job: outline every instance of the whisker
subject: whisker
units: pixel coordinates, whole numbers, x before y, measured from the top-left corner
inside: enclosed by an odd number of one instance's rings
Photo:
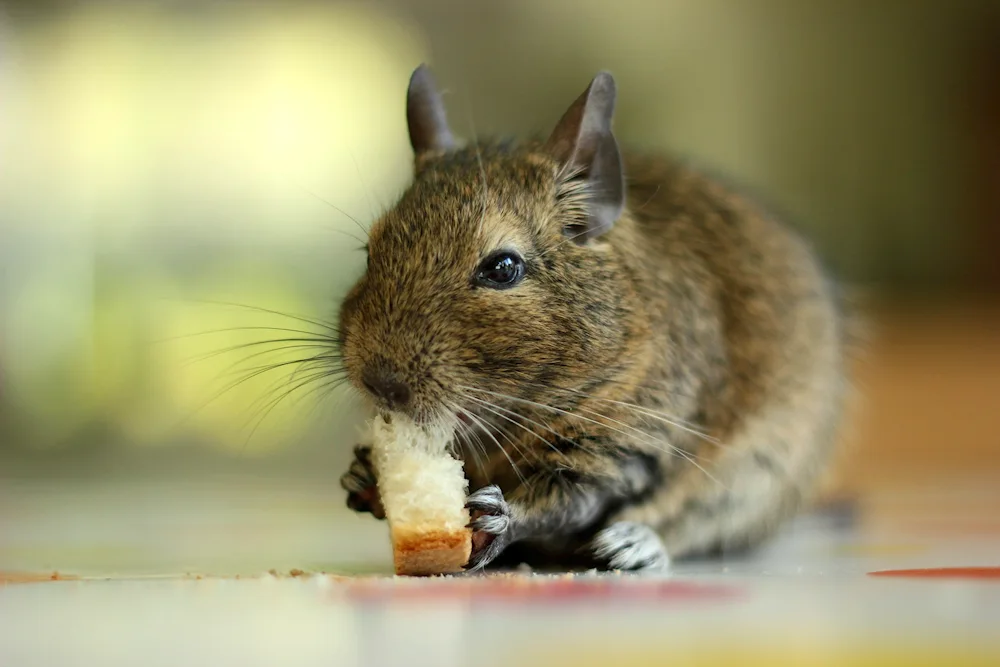
[[[306,191],[311,195],[343,215],[356,224],[364,235],[366,240],[369,236],[369,231],[355,218],[342,209],[322,197],[311,191]],[[355,238],[363,244],[367,242]]]
[[[322,364],[309,366],[307,369],[304,364],[286,376],[276,378],[262,391],[260,396],[251,403],[244,411],[253,411],[262,403],[273,397],[275,392],[279,391],[282,385],[286,386],[295,382],[299,373],[308,372],[310,378],[318,379],[325,376],[341,378],[345,375],[344,371],[336,369],[327,368]]]
[[[323,392],[321,396],[315,401],[312,407],[306,414],[306,418],[311,419],[319,407],[325,400],[329,398],[330,394],[347,381],[347,377],[334,377],[326,382],[320,382],[313,388],[299,397],[293,405],[300,403],[309,397]]]
[[[485,443],[483,441],[474,425],[465,424],[459,418],[457,422],[468,436],[469,447],[479,463],[479,468],[488,482],[492,480],[489,463],[491,459]],[[454,405],[455,413],[460,413],[466,416],[472,424],[475,424],[469,411],[458,405]],[[482,453],[482,458],[478,455],[480,450]]]
[[[633,437],[626,432],[603,423],[568,411],[527,400],[486,390],[468,387],[461,387],[464,389],[493,395],[499,398],[527,404],[538,408],[552,411],[606,428],[626,437]],[[703,472],[708,478],[719,484],[724,486],[702,466],[697,463],[686,451],[654,439],[651,441],[647,440],[646,443],[668,454],[672,454],[683,458]],[[634,429],[648,439],[652,437],[638,429]]]
[[[559,451],[555,445],[522,424],[496,411],[498,410],[512,415],[530,423],[552,434],[558,438],[563,437],[552,429],[515,412],[489,402],[466,395],[465,398],[474,402],[493,414],[517,426],[540,441],[556,453],[568,458],[563,452]]]
[[[645,438],[647,443],[661,450],[670,455],[679,456],[698,468],[710,479],[721,485],[721,483],[704,468],[696,462],[699,457],[693,453],[687,452],[683,449],[662,441],[649,434],[635,427],[590,410],[582,409],[585,411],[621,425],[628,429],[641,435]]]
[[[274,345],[278,346],[250,354],[237,363],[242,363],[258,356],[292,350],[319,349],[330,350],[330,343],[300,343],[292,344],[296,341],[303,341],[309,339],[273,339],[275,340],[260,341],[236,345],[193,356],[183,361],[185,366],[204,361],[225,354],[253,347],[258,347],[264,345]]]
[[[287,398],[303,387],[319,379],[322,375],[314,375],[300,381],[282,394],[277,399],[270,402],[266,409],[251,430],[244,444],[244,449],[249,443],[253,436],[266,419],[269,414],[280,404]]]
[[[316,320],[275,310],[253,305],[222,301],[205,299],[184,299],[193,303],[200,303],[206,305],[212,305],[239,308],[283,317],[312,325],[335,334],[339,334],[339,330],[333,323],[320,320]]]
[[[261,375],[295,363],[303,363],[303,360],[295,360],[293,361],[283,362],[253,369],[244,376],[229,383],[213,396],[187,415],[179,420],[173,427],[176,428],[182,425],[226,394],[243,384]]]
[[[541,388],[559,391],[576,395],[587,399],[615,405],[626,408],[657,419],[680,430],[687,432],[713,444],[724,447],[724,443],[705,432],[694,427],[693,423],[671,417],[665,413],[627,402],[593,396],[577,390],[567,389],[528,382],[523,383]]]
[[[363,190],[370,210],[370,214],[373,220],[377,217],[377,215],[370,194],[370,190],[364,179],[358,163],[353,152],[348,149],[348,154],[350,155]]]
[[[316,362],[326,365],[329,360],[338,361],[339,357],[324,355],[317,355],[309,358],[288,360],[249,368],[250,369],[237,369],[233,372],[242,371],[250,372],[259,371],[268,371],[290,366]],[[344,371],[343,367],[335,366],[330,367],[340,371]],[[243,362],[236,362],[238,364]]]
[[[603,383],[617,385],[627,389],[642,389],[664,393],[668,395],[694,400],[699,399],[699,395],[678,391],[669,387],[667,381],[641,382],[623,381],[608,377],[598,377],[594,380]],[[534,383],[524,380],[519,380],[518,384],[526,384],[547,390],[552,389],[564,392],[573,393],[590,398],[598,398],[592,395],[571,388],[561,387],[557,385]],[[666,413],[661,413],[679,423],[697,429],[697,424]],[[642,408],[650,410],[656,412],[651,408]],[[553,365],[561,367],[558,363]]]
[[[459,442],[462,449],[468,449],[475,459],[475,463],[484,477],[488,477],[487,469],[479,452],[472,440],[472,435],[469,431],[469,427],[463,423],[461,419],[456,418],[454,423]],[[452,411],[456,413],[461,409],[451,403],[447,407]]]
[[[496,431],[511,447],[514,452],[521,461],[528,462],[529,458],[524,450],[520,448],[515,440],[507,433],[506,429],[502,429],[494,425]],[[479,425],[483,429],[489,432],[491,425],[488,421],[481,418],[473,412],[469,411],[465,411],[469,418]],[[463,397],[467,400],[473,398],[468,396]]]
[[[526,484],[526,480],[515,462],[508,452],[504,449],[481,420],[473,413],[466,410],[463,412],[468,417],[484,431],[493,441],[496,445],[497,449],[503,454],[510,464],[513,471],[522,484]]]
[[[541,409],[555,412],[570,417],[574,417],[593,424],[607,428],[611,428],[608,425],[590,418],[580,416],[566,410],[528,400],[486,390],[469,387],[459,387],[463,389],[484,393],[503,399],[517,402],[532,406]],[[624,432],[611,429],[623,435],[627,435]]]
[[[489,468],[486,462],[490,459],[486,446],[475,429],[468,425],[462,424],[463,432],[467,434],[470,451],[474,454],[481,471],[485,477],[489,478]]]
[[[593,378],[594,381],[605,384],[617,385],[630,390],[643,389],[665,394],[672,397],[679,397],[695,401],[701,399],[701,394],[682,391],[672,388],[666,380],[658,380],[650,382],[639,382],[619,380],[612,377],[598,377]],[[569,372],[574,370],[558,362],[551,361],[546,364],[552,368]],[[556,388],[565,391],[575,391],[571,389],[567,389],[556,385],[531,383],[535,386],[547,389]],[[518,384],[526,383],[526,380],[518,380]],[[681,422],[694,426],[694,424],[681,420]]]
[[[192,338],[231,332],[256,330],[265,331],[273,331],[291,333],[297,333],[315,337],[315,340],[322,340],[332,342],[338,342],[337,338],[312,331],[279,327],[253,326],[240,326],[197,332],[153,340],[152,342],[157,344]]]
[[[318,383],[317,387],[307,392],[306,397],[316,394],[320,394],[316,401],[306,414],[306,419],[312,419],[316,412],[333,394],[339,388],[349,380],[345,377],[337,377],[325,382]],[[342,392],[336,398],[331,405],[332,409],[337,408],[344,399],[346,392]],[[301,400],[305,400],[304,396]]]
[[[367,241],[358,237],[355,235],[337,227],[324,225],[321,229],[341,234],[359,243],[359,246],[352,248],[333,248],[328,251],[334,252],[341,251],[339,252],[347,251],[354,252],[366,249]]]
[[[244,408],[243,413],[253,414],[256,413],[270,402],[280,392],[296,382],[290,376],[276,378],[265,388],[257,398]],[[309,377],[317,379],[327,374],[323,371],[313,370]]]

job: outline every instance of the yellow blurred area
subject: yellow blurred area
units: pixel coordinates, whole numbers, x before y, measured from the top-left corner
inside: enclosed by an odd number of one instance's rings
[[[0,244],[12,253],[0,286],[0,389],[17,425],[16,446],[67,446],[96,422],[104,436],[131,446],[193,440],[243,452],[263,452],[295,443],[309,423],[302,415],[331,387],[312,386],[281,401],[296,368],[277,364],[317,353],[315,348],[284,348],[264,341],[291,335],[276,329],[316,327],[266,310],[331,320],[338,288],[361,266],[349,253],[363,243],[363,227],[409,176],[410,158],[400,104],[410,70],[427,55],[418,34],[372,6],[346,5],[230,8],[204,20],[154,5],[100,3],[81,6],[8,31],[11,59],[0,64],[3,104],[0,129]],[[302,246],[326,252],[318,271],[308,277],[285,268]]]
[[[85,210],[53,223],[87,222],[95,228],[149,224],[140,213],[158,192],[214,198],[252,191],[254,200],[281,200],[303,188],[351,183],[336,192],[350,207],[362,193],[352,154],[366,158],[365,166],[379,182],[407,177],[405,126],[399,110],[402,89],[413,65],[426,53],[413,34],[373,9],[348,5],[269,7],[240,7],[204,24],[182,14],[172,14],[143,5],[95,4],[60,15],[14,34],[15,72],[13,87],[4,97],[12,109],[6,125],[18,130],[10,140],[8,158],[15,166],[4,183],[6,194],[47,192],[53,198],[76,195],[80,205],[101,210],[106,203],[126,210],[87,216]],[[293,212],[266,221],[287,232],[296,225]],[[10,218],[16,224],[34,226],[38,220],[27,216]]]

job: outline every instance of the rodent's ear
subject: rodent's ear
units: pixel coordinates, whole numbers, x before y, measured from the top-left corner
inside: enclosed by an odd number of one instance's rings
[[[421,64],[412,74],[408,86],[406,111],[410,143],[417,156],[427,152],[449,150],[455,146],[455,141],[448,124],[444,106],[430,70],[425,64]]]
[[[623,211],[625,202],[625,184],[621,157],[617,142],[611,129],[616,98],[616,84],[610,72],[599,72],[583,93],[565,113],[545,144],[546,152],[560,162],[569,176],[586,181],[588,219],[574,226],[573,237],[581,243],[599,236],[611,228]]]

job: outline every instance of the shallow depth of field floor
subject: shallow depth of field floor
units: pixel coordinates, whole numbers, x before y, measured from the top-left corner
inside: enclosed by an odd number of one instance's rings
[[[301,491],[299,503],[260,511],[218,501],[222,490],[172,489],[184,494],[192,512],[173,516],[143,514],[146,506],[159,505],[172,491],[149,484],[124,508],[121,489],[76,489],[76,506],[48,516],[52,491],[3,488],[4,543],[0,544],[0,665],[477,665],[748,664],[829,665],[1000,665],[1000,568],[1000,558],[1000,485],[971,477],[865,496],[801,519],[768,549],[751,557],[677,566],[671,574],[657,578],[579,576],[573,579],[532,576],[403,580],[362,573],[329,557],[348,530],[360,540],[373,542],[371,555],[353,554],[383,572],[388,566],[387,546],[371,538],[384,532],[384,524],[345,516],[339,533],[322,510],[325,501]],[[885,576],[874,574],[888,569],[966,568]],[[78,570],[27,569],[27,564],[47,559],[53,567],[77,563]],[[200,570],[183,568],[186,559],[213,565]],[[184,548],[216,543],[219,553]],[[106,524],[93,524],[93,515],[105,515]]]

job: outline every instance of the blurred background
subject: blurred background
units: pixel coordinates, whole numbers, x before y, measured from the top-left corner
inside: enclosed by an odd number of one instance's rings
[[[357,3],[7,0],[0,5],[0,569],[135,570],[358,566],[385,567],[388,557],[384,526],[348,515],[337,483],[365,415],[346,388],[302,382],[286,362],[313,348],[260,344],[267,340],[327,334],[341,297],[363,268],[363,228],[398,195],[411,176],[403,97],[411,69],[428,61],[442,83],[454,127],[460,134],[547,131],[600,68],[615,72],[620,90],[616,127],[623,144],[675,151],[733,176],[790,216],[841,278],[864,292],[877,337],[858,365],[865,407],[831,492],[843,493],[1000,470],[1000,266],[1000,2],[981,0],[598,0],[475,2],[381,0]]]

